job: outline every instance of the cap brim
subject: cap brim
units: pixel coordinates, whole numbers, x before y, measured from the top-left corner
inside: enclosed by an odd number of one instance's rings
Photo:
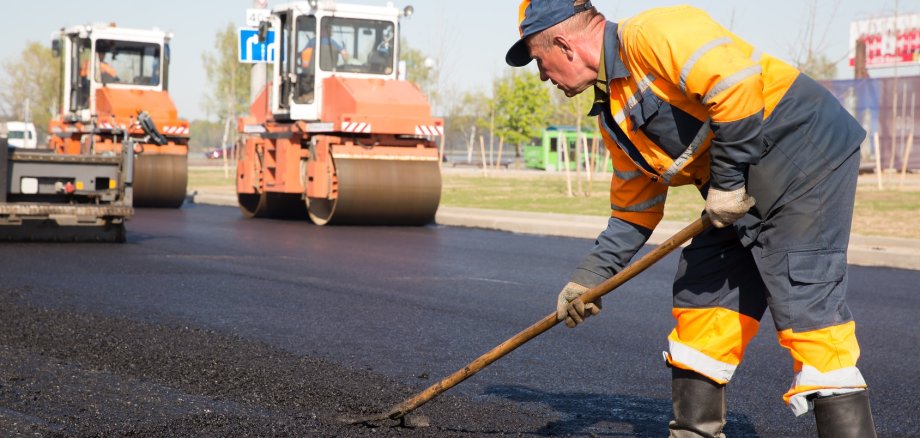
[[[532,60],[526,42],[526,38],[522,38],[515,43],[508,51],[506,55],[506,62],[509,66],[516,67],[522,67],[527,65]]]

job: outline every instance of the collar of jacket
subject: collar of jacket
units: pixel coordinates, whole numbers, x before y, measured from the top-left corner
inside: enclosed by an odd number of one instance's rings
[[[595,116],[600,114],[608,103],[609,99],[609,85],[612,80],[628,77],[630,74],[620,56],[619,48],[618,23],[608,21],[605,26],[601,57],[602,65],[598,74],[598,81],[604,83],[606,90],[596,85],[594,88],[595,94],[594,104],[588,114],[590,116]]]

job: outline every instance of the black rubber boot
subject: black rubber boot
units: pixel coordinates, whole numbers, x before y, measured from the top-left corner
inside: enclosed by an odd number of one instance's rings
[[[856,392],[826,397],[819,397],[814,399],[814,411],[819,438],[876,438],[876,433],[867,391],[863,390]]]
[[[670,438],[724,438],[722,431],[726,422],[725,385],[719,384],[695,372],[672,367],[672,395],[674,419],[669,424]]]

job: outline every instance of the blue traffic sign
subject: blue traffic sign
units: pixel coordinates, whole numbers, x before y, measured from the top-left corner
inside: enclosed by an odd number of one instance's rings
[[[277,45],[275,42],[275,31],[268,31],[265,41],[260,42],[258,36],[258,29],[254,29],[240,28],[238,35],[239,62],[244,63],[274,63],[277,51]]]

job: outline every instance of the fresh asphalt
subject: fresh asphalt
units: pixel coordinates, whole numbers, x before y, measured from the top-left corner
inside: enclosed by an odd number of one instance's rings
[[[216,375],[208,384],[193,384],[204,369],[190,369],[175,377],[168,362],[234,363],[241,350],[267,351],[263,366],[251,368],[246,379],[259,382],[300,359],[322,360],[375,382],[376,390],[361,395],[366,406],[380,408],[414,390],[422,390],[552,312],[557,291],[591,243],[591,239],[542,236],[438,225],[423,227],[318,227],[305,222],[243,219],[234,207],[188,204],[180,210],[140,210],[128,226],[127,244],[0,244],[0,299],[17,314],[5,316],[5,324],[40,321],[32,331],[56,322],[78,329],[43,336],[33,347],[28,336],[16,337],[17,327],[3,327],[0,357],[8,368],[0,371],[0,426],[66,435],[127,431],[118,426],[138,414],[125,406],[113,410],[112,386],[97,383],[100,372],[120,376],[119,393],[144,392],[143,410],[163,424],[182,423],[184,428],[164,430],[226,435],[276,435],[287,422],[308,421],[294,415],[275,415],[293,410],[281,396],[271,405],[240,396],[233,388],[246,383]],[[673,254],[604,298],[604,313],[574,330],[559,325],[446,393],[459,401],[423,406],[418,412],[429,416],[433,426],[422,430],[384,429],[391,435],[493,435],[664,436],[670,413],[669,371],[660,360],[670,328],[670,285],[677,259]],[[879,437],[920,437],[920,424],[915,417],[920,388],[914,365],[920,361],[920,334],[915,323],[920,307],[920,270],[851,266],[849,304],[857,320],[862,352],[860,366],[869,384]],[[728,390],[729,436],[762,437],[816,437],[813,417],[794,418],[780,401],[792,378],[791,359],[777,344],[769,314]],[[163,351],[164,363],[132,363],[129,355],[120,356],[120,365],[106,365],[105,347],[87,354],[79,343],[81,331],[111,324],[115,327],[146,327],[135,332],[138,344]],[[176,399],[211,400],[219,393],[221,410],[242,404],[247,414],[265,420],[265,429],[238,429],[211,421],[189,422],[184,411],[177,412]],[[293,435],[365,435],[362,426],[339,427],[318,422],[309,429],[291,429]],[[311,404],[350,395],[343,372],[321,379],[333,388]],[[34,389],[50,379],[61,395],[54,400],[35,395]],[[110,427],[73,429],[85,415]],[[453,424],[452,410],[467,409],[465,429]],[[236,339],[228,348],[208,348],[219,339]],[[16,366],[18,360],[37,361],[43,367]],[[285,377],[296,385],[296,368]],[[203,337],[199,343],[185,343],[184,338]],[[391,391],[382,380],[404,388]],[[150,396],[149,384],[156,384],[159,391]]]

